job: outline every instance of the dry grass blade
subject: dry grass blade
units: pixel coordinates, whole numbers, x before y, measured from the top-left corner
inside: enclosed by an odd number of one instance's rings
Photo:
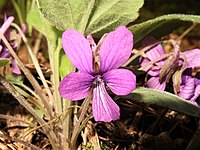
[[[40,148],[28,142],[18,139],[14,137],[11,137],[5,134],[1,134],[3,133],[1,131],[0,136],[2,139],[0,140],[5,139],[4,141],[4,145],[5,143],[9,148],[11,143],[13,146],[14,144],[15,143],[20,143],[26,146],[26,148],[31,148],[33,150],[40,150]],[[18,150],[23,149],[17,146],[17,148]],[[15,146],[16,148],[16,145]]]

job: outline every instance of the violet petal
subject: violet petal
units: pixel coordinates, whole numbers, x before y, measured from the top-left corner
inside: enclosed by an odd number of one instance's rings
[[[156,89],[164,91],[166,86],[166,83],[165,82],[161,83],[159,81],[159,77],[151,77],[147,82],[147,84],[146,82],[147,87]]]
[[[197,85],[194,92],[194,96],[189,100],[194,103],[196,99],[200,96],[200,85]]]
[[[150,75],[153,76],[159,76],[161,68],[156,68],[158,69],[153,68],[154,66],[153,65],[149,65],[145,67],[144,70],[146,72]],[[150,62],[150,61],[148,58],[144,58],[141,62],[141,66],[145,66],[146,64]]]
[[[156,59],[165,54],[165,52],[162,47],[160,43],[159,45],[158,45],[154,47],[146,53],[147,58],[151,60],[152,61]],[[163,66],[164,64],[164,60],[161,60],[155,63],[157,66]]]
[[[16,74],[20,75],[21,73],[21,72],[15,60],[14,59],[13,57],[12,59],[12,71],[15,75]]]
[[[9,51],[6,47],[3,47],[3,48],[0,55],[1,58],[10,58],[11,56],[10,52]]]
[[[64,32],[62,36],[62,45],[65,52],[67,56],[73,65],[82,72],[89,73],[89,74],[93,74],[92,56],[92,51],[90,47],[90,44],[84,36],[80,33],[74,30],[68,30]]]
[[[164,54],[165,54],[165,52],[161,44],[159,44],[155,46],[146,52],[146,55],[149,60],[152,61],[158,58]],[[155,43],[157,41],[152,37],[148,37],[144,39],[142,43],[142,45],[143,47],[148,46]],[[164,65],[164,61],[161,61],[154,63],[159,66],[163,66]]]
[[[186,54],[187,60],[187,68],[193,68],[199,66],[200,66],[199,59],[200,61],[200,49],[194,49],[192,50],[184,51],[185,56]]]
[[[148,74],[152,76],[156,76],[155,77],[160,75],[161,69],[162,68],[156,69],[152,68],[152,69],[148,71]]]
[[[180,92],[178,94],[179,96],[185,99],[192,99],[190,98],[194,95],[195,87],[195,78],[193,78],[190,76],[184,76],[183,74],[182,78],[182,82],[180,88]]]
[[[13,21],[14,21],[14,17],[12,16],[11,16],[7,18],[4,22],[0,29],[0,31],[4,34],[10,26]]]
[[[147,65],[150,61],[148,58],[141,58],[140,61],[141,61],[140,65],[143,66]],[[145,67],[144,70],[146,72],[150,71],[152,66],[153,65],[149,65]]]
[[[165,54],[165,52],[161,44],[159,44],[155,46],[146,52],[146,58],[144,58],[141,62],[141,66],[144,66],[151,61],[152,61],[158,58],[164,54]],[[160,70],[160,68],[156,69],[153,67],[151,66],[158,66],[162,67],[164,64],[164,60],[161,60],[157,62],[154,65],[150,65],[145,68],[144,71],[148,72],[149,75],[154,76],[159,76],[161,68]],[[143,40],[142,45],[143,47],[148,46],[155,43],[157,41],[152,37],[148,37]]]
[[[136,76],[130,71],[126,69],[115,69],[105,73],[102,77],[103,79],[106,83],[112,92],[116,94],[117,95],[126,95],[132,92],[136,87]]]
[[[94,88],[93,93],[93,100],[92,109],[95,121],[98,121],[109,122],[113,120],[116,120],[120,118],[120,109],[119,107],[112,99],[108,94],[105,88],[105,86],[103,82],[101,82]]]
[[[88,74],[84,73],[77,72],[73,72],[65,76],[63,80],[61,81],[59,86],[59,90],[61,97],[71,100],[79,100],[84,98],[89,94],[90,88],[94,79],[94,77]]]
[[[133,45],[133,36],[131,32],[124,26],[121,26],[114,31],[109,33],[104,40],[100,48],[100,70],[103,74],[104,73],[113,69],[115,69],[119,67],[126,62],[129,57],[130,57]]]
[[[198,85],[200,85],[200,79],[199,78],[195,78],[195,83],[196,87]],[[198,74],[199,76],[199,73]]]

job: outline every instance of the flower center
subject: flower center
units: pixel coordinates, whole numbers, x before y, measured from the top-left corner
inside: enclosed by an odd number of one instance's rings
[[[93,85],[98,85],[99,83],[103,82],[103,80],[101,76],[102,75],[96,75],[94,81],[93,80]]]

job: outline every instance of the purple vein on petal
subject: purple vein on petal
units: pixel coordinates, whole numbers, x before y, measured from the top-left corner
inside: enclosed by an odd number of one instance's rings
[[[166,86],[166,83],[165,82],[161,83],[159,81],[159,77],[151,77],[147,82],[147,84],[146,82],[147,87],[156,89],[164,91]]]
[[[182,82],[180,88],[180,92],[178,94],[179,96],[185,99],[189,99],[193,96],[195,89],[195,78],[193,78],[190,76],[184,76],[183,74],[182,78]]]
[[[185,56],[186,54],[187,60],[187,68],[191,68],[189,67],[193,68],[199,66],[200,66],[199,59],[200,61],[200,49],[191,49],[193,50],[184,51]]]
[[[104,81],[105,81],[108,86],[112,92],[118,95],[126,95],[132,92],[136,87],[136,76],[130,71],[126,69],[115,69],[106,73],[102,76]]]
[[[62,97],[71,100],[79,100],[85,98],[88,94],[91,86],[94,79],[94,77],[88,74],[84,73],[83,73],[77,72],[79,73],[71,73],[66,76],[65,77],[60,83],[59,90],[60,93]]]
[[[68,30],[64,32],[62,36],[62,45],[65,52],[68,57],[74,66],[80,70],[81,72],[90,73],[88,74],[93,74],[92,56],[92,51],[90,47],[90,45],[86,38],[80,33],[74,30]]]
[[[116,120],[120,118],[120,111],[119,107],[112,99],[108,94],[105,88],[105,84],[102,82],[101,82],[94,88],[93,93],[93,100],[92,109],[95,121],[100,121],[109,122],[113,120]]]
[[[100,48],[100,69],[102,73],[104,73],[110,70],[115,69],[119,67],[130,57],[133,45],[133,37],[132,33],[126,28],[127,27],[121,26],[114,31],[109,33],[104,40]]]
[[[156,59],[164,54],[165,54],[165,52],[161,44],[159,44],[155,46],[149,50],[146,54],[148,59],[151,61]],[[156,41],[157,40],[150,36],[146,38],[142,41],[142,45],[143,47],[148,46],[155,43]],[[155,63],[159,66],[164,65],[164,62],[160,61],[160,62]]]
[[[193,97],[191,99],[192,102],[196,102],[195,101],[200,95],[200,85],[197,85],[195,89],[195,91]]]

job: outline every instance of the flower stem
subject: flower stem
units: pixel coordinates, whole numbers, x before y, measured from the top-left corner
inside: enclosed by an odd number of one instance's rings
[[[43,84],[46,90],[50,100],[53,102],[54,100],[52,99],[54,99],[49,87],[43,74],[38,61],[31,48],[29,44],[28,45],[28,40],[26,38],[24,34],[21,30],[19,26],[13,23],[11,25],[17,29],[21,36],[26,46],[31,57],[33,63],[36,69],[39,76],[40,77]],[[51,112],[51,119],[53,119],[53,114],[52,116],[53,112],[52,109],[50,107],[51,107],[48,101],[46,105],[45,103],[45,106],[48,105],[47,107],[49,107],[49,112],[50,110]],[[41,94],[41,91],[40,92]]]
[[[167,53],[169,54],[164,54],[156,59],[152,61],[151,61],[138,69],[139,70],[144,70],[146,67],[155,63],[171,55],[171,53]]]
[[[8,90],[18,101],[21,105],[25,107],[35,118],[40,125],[43,125],[47,123],[35,112],[35,111],[23,96],[15,90],[15,88],[9,83],[0,75],[0,81]],[[43,126],[43,129],[44,131],[47,135],[52,145],[52,147],[56,149],[58,146],[58,140],[55,134],[52,130],[50,126]]]
[[[9,50],[11,54],[14,58],[17,63],[22,71],[24,72],[24,74],[32,85],[38,95],[39,95],[45,106],[45,108],[46,108],[50,118],[53,118],[53,111],[48,101],[46,96],[41,92],[42,90],[40,85],[39,84],[28,69],[27,69],[18,57],[16,53],[15,53],[13,49],[10,45],[5,37],[2,33],[1,31],[0,33],[0,37],[6,46]]]
[[[53,87],[53,94],[54,100],[53,102],[55,110],[55,114],[56,112],[58,115],[62,113],[62,100],[59,93],[58,89],[60,80],[59,77],[59,61],[61,46],[61,40],[59,37],[55,43],[55,41],[53,42],[47,38],[48,47],[49,59],[50,63],[50,67],[52,71],[51,79]]]
[[[79,134],[81,130],[80,129],[80,125],[83,129],[83,122],[82,122],[85,115],[87,111],[90,101],[91,101],[93,89],[91,89],[89,94],[85,99],[82,104],[81,109],[78,111],[81,112],[80,116],[78,120],[75,125],[74,129],[73,130],[71,141],[71,148],[74,149],[76,148],[76,141]]]
[[[130,58],[129,57],[128,61],[123,64],[122,67],[125,67],[135,59],[141,55],[145,53],[144,52],[148,51],[150,49],[158,44],[160,44],[160,42],[156,42],[156,43],[150,45],[142,49],[137,53]]]
[[[20,10],[20,8],[16,1],[15,0],[11,0],[12,3],[16,11],[21,25],[24,24],[24,19],[22,14],[22,10]]]
[[[197,26],[197,23],[193,23],[190,27],[181,34],[176,40],[178,43],[181,42],[182,39],[192,30]]]

